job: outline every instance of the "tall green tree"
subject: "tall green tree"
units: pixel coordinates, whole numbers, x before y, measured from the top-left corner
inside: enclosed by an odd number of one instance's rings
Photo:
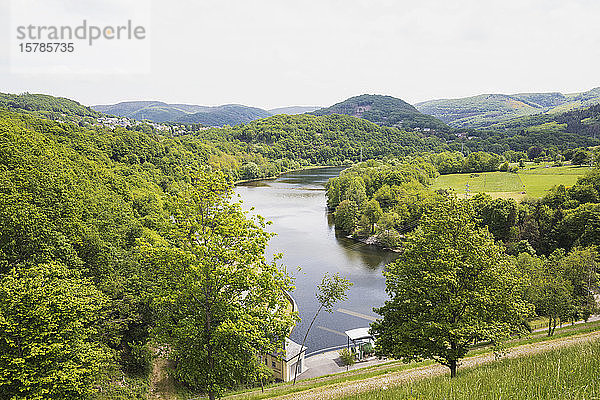
[[[531,300],[535,307],[537,315],[548,317],[548,336],[553,335],[557,324],[582,319],[586,320],[597,311],[597,305],[592,292],[597,283],[597,261],[598,255],[594,247],[587,248],[575,248],[568,255],[561,249],[555,251],[548,257],[538,257],[521,254],[517,257],[517,262],[522,271],[530,277],[531,285],[529,289],[531,296]]]
[[[377,200],[373,198],[367,202],[365,207],[364,214],[366,217],[366,221],[369,225],[369,234],[373,233],[375,225],[382,216],[383,212]]]
[[[396,262],[392,263],[386,271],[386,289],[391,299],[375,311],[383,317],[372,324],[372,331],[376,338],[376,353],[382,356],[389,356],[407,361],[430,358],[450,368],[452,378],[456,375],[459,360],[465,356],[472,345],[481,341],[490,341],[496,345],[511,334],[524,331],[524,320],[529,310],[528,304],[523,300],[520,279],[516,271],[508,262],[500,247],[485,228],[479,228],[474,221],[474,215],[468,203],[449,199],[424,216],[418,229],[408,236],[405,250]]]
[[[36,400],[55,399],[90,399],[94,396],[103,373],[111,365],[112,353],[100,342],[101,334],[100,323],[104,316],[108,299],[89,281],[81,278],[79,274],[58,264],[41,264],[36,266],[15,268],[0,280],[0,398],[9,400],[26,399]]]
[[[194,176],[189,187],[181,192],[173,202],[172,211],[173,227],[171,241],[174,246],[161,249],[149,249],[149,260],[160,268],[160,288],[157,303],[159,315],[158,338],[169,345],[172,351],[171,355],[176,361],[176,376],[192,388],[203,391],[212,399],[222,394],[225,390],[241,384],[258,381],[267,368],[259,362],[258,355],[279,352],[296,318],[283,291],[292,289],[290,279],[273,263],[268,263],[263,255],[270,235],[263,230],[264,224],[260,218],[256,221],[247,218],[239,203],[232,201],[232,187],[222,173],[201,173]]]
[[[567,256],[560,260],[560,270],[563,271],[563,275],[570,284],[572,288],[572,294],[574,306],[574,312],[573,319],[581,318],[587,321],[588,318],[598,310],[593,291],[597,287],[598,277],[598,253],[595,247],[582,248],[578,247],[573,249]]]
[[[346,233],[352,233],[359,221],[360,214],[360,210],[358,205],[352,201],[348,200],[343,200],[337,207],[334,214],[334,218],[335,226],[342,231]]]

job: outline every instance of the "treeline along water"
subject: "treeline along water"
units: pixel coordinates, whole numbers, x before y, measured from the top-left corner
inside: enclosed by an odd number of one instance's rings
[[[331,167],[290,172],[276,179],[251,182],[238,185],[236,191],[243,201],[243,207],[253,213],[261,215],[273,223],[267,229],[277,234],[271,241],[268,250],[268,255],[283,253],[283,262],[287,267],[288,273],[294,277],[296,289],[292,294],[298,305],[302,322],[293,330],[292,339],[300,342],[318,306],[315,296],[316,287],[325,272],[333,273],[338,272],[355,283],[350,290],[348,300],[338,305],[332,314],[322,313],[314,324],[307,342],[308,352],[347,343],[344,330],[367,326],[371,321],[365,317],[376,318],[373,307],[382,305],[386,298],[385,283],[382,273],[383,268],[396,257],[395,253],[364,244],[336,235],[332,220],[327,211],[324,185],[328,179],[339,174],[341,167]]]

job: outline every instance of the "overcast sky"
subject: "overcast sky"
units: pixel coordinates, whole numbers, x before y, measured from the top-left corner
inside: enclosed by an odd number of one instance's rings
[[[366,93],[388,94],[413,103],[429,99],[461,97],[485,93],[505,93],[549,91],[576,92],[600,86],[600,0],[410,0],[295,0],[154,0],[149,6],[148,40],[151,48],[150,72],[121,74],[75,73],[24,74],[11,72],[9,50],[11,43],[9,0],[0,0],[0,26],[5,27],[0,45],[0,92],[46,93],[72,98],[88,105],[141,99],[210,105],[238,103],[266,108],[291,105],[329,105],[351,96]],[[98,1],[78,0],[91,21],[100,8]]]

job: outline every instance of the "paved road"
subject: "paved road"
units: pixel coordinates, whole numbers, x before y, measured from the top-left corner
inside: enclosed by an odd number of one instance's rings
[[[331,374],[338,373],[371,366],[390,362],[390,360],[385,359],[381,360],[374,358],[370,360],[356,363],[352,366],[348,367],[342,365],[341,362],[338,351],[332,351],[305,358],[305,365],[308,369],[297,377],[300,379],[309,379]]]

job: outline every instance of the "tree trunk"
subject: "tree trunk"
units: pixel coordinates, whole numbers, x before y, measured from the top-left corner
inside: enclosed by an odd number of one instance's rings
[[[297,357],[294,374],[293,385],[295,385],[297,376],[298,374],[298,369],[299,363],[304,345],[309,333],[312,326],[323,307],[323,305],[321,305],[314,316],[307,330],[300,347],[300,351]]]
[[[449,366],[451,374],[451,378],[452,378],[456,377],[457,367],[457,361],[455,360],[451,360],[449,364],[450,364]]]
[[[209,392],[208,394],[209,400],[215,400],[216,397],[214,392]]]

